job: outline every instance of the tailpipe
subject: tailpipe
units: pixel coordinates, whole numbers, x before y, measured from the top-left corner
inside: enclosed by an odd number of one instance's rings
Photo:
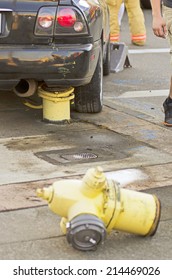
[[[16,95],[20,97],[29,97],[35,94],[37,90],[38,86],[38,84],[35,80],[31,79],[21,79],[19,83],[17,84],[13,90]]]

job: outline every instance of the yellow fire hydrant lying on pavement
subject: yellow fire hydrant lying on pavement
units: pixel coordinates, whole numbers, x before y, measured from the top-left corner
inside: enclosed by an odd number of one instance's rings
[[[153,195],[121,188],[117,182],[107,179],[101,167],[88,169],[88,170],[82,180],[73,179],[65,180],[60,180],[54,183],[49,188],[37,189],[37,195],[42,198],[48,201],[49,207],[53,212],[62,217],[60,225],[63,232],[67,237],[68,242],[75,248],[81,250],[95,250],[98,244],[103,242],[106,236],[106,232],[110,232],[112,229],[145,236],[153,235],[156,231],[160,217],[160,203],[158,198]]]

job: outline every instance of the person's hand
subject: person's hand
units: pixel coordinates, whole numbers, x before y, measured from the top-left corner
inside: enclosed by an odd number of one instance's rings
[[[154,17],[153,20],[152,28],[154,33],[157,37],[166,38],[167,34],[167,28],[166,23],[163,17],[159,16],[161,17]]]

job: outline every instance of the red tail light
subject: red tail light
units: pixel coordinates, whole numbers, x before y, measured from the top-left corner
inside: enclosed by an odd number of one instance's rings
[[[65,27],[70,27],[74,26],[75,23],[77,19],[76,20],[76,15],[74,10],[70,8],[63,8],[65,9],[60,9],[58,12],[57,17],[57,21],[60,26]]]
[[[75,7],[63,6],[56,6],[58,7],[52,6],[54,7],[41,7],[38,13],[35,28],[35,35],[40,36],[58,36],[71,35],[69,36],[77,35],[81,35],[88,34],[87,25],[85,21],[84,17],[79,9]]]

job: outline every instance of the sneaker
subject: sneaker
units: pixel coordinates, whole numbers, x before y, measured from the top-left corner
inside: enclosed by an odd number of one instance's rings
[[[172,126],[172,103],[170,103],[169,104],[168,99],[166,99],[163,104],[164,111],[165,115],[164,125],[168,126]]]

